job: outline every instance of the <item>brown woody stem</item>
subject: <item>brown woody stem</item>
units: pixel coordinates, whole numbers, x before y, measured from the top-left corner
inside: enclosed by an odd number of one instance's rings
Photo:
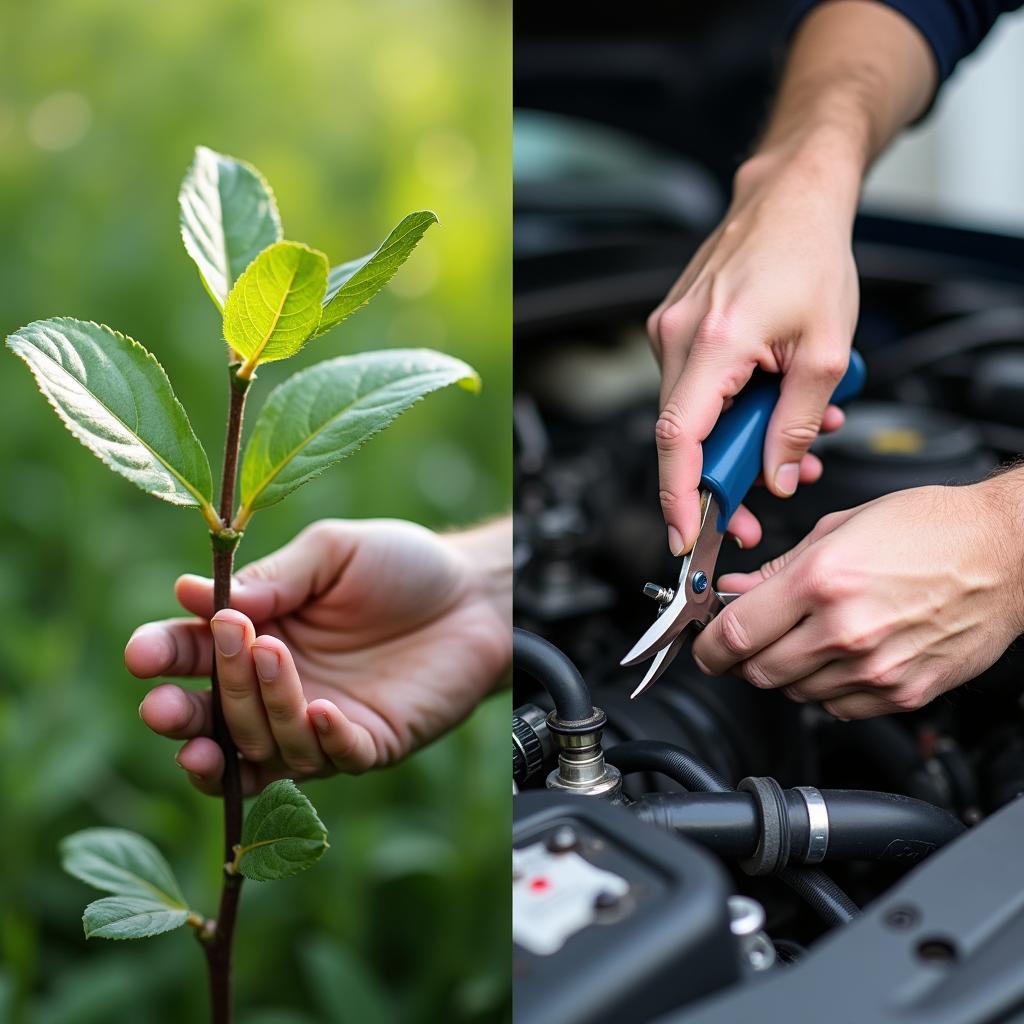
[[[203,944],[207,960],[212,1024],[231,1024],[233,1017],[231,982],[233,938],[243,876],[224,871],[220,904],[213,933]],[[212,708],[214,737],[223,752],[224,864],[233,861],[235,847],[240,843],[243,818],[243,803],[238,753],[224,718],[215,660],[211,672]],[[220,517],[223,523],[231,523],[245,399],[248,383],[236,377],[237,364],[230,367],[230,401],[220,501]],[[212,534],[214,586],[214,613],[229,607],[234,553],[241,536],[238,532],[225,528]]]

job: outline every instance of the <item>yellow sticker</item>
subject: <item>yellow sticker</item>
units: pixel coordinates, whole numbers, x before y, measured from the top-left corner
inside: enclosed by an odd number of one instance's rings
[[[920,431],[910,428],[888,428],[877,430],[871,435],[869,446],[873,452],[880,454],[914,454],[919,452],[925,447],[925,437]]]

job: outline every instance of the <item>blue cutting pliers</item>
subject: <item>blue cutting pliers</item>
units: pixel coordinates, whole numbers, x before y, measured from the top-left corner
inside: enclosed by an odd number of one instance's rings
[[[677,586],[673,590],[648,583],[643,591],[661,604],[657,619],[622,660],[622,666],[630,666],[655,656],[646,674],[631,696],[635,698],[661,676],[692,633],[701,629],[737,595],[718,593],[712,584],[718,554],[726,528],[760,471],[768,423],[779,396],[779,375],[758,372],[720,419],[703,445],[703,469],[700,483],[701,525],[692,551],[683,558]],[[866,374],[862,357],[854,350],[846,373],[831,397],[831,404],[842,404],[861,392]]]

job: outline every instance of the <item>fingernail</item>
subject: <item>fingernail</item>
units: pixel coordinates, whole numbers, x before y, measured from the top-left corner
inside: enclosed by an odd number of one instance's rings
[[[780,466],[776,473],[775,479],[776,487],[782,494],[789,496],[793,495],[796,491],[799,481],[799,463],[788,463]]]
[[[183,770],[187,770],[183,764],[178,760],[179,759],[175,757],[174,762],[177,766]]]
[[[319,713],[312,716],[317,731],[323,734],[330,732],[330,722],[328,716],[322,713]]]
[[[279,672],[280,660],[277,652],[268,648],[253,646],[252,652],[257,675],[262,682],[270,682],[274,680]]]
[[[674,526],[668,525],[668,542],[671,553],[677,557],[681,557],[684,553],[684,546],[682,536]]]
[[[237,655],[242,650],[244,639],[244,630],[242,626],[233,622],[220,621],[215,619],[211,623],[214,636],[214,640],[217,650],[222,656],[229,657]]]
[[[204,782],[203,776],[193,772],[188,772],[189,778],[196,782]]]
[[[138,710],[138,714],[141,720],[142,716],[142,708],[145,701],[143,698],[143,701],[139,703]]]
[[[736,546],[742,550],[744,547],[742,540],[737,536],[733,535],[732,539]]]

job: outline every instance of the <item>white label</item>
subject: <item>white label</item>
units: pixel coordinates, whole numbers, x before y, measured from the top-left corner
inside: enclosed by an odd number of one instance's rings
[[[553,853],[542,842],[513,851],[513,941],[536,955],[550,955],[560,949],[571,936],[598,919],[594,901],[600,893],[608,893],[620,898],[629,891],[629,884],[625,879],[613,873],[596,867],[576,852]]]

